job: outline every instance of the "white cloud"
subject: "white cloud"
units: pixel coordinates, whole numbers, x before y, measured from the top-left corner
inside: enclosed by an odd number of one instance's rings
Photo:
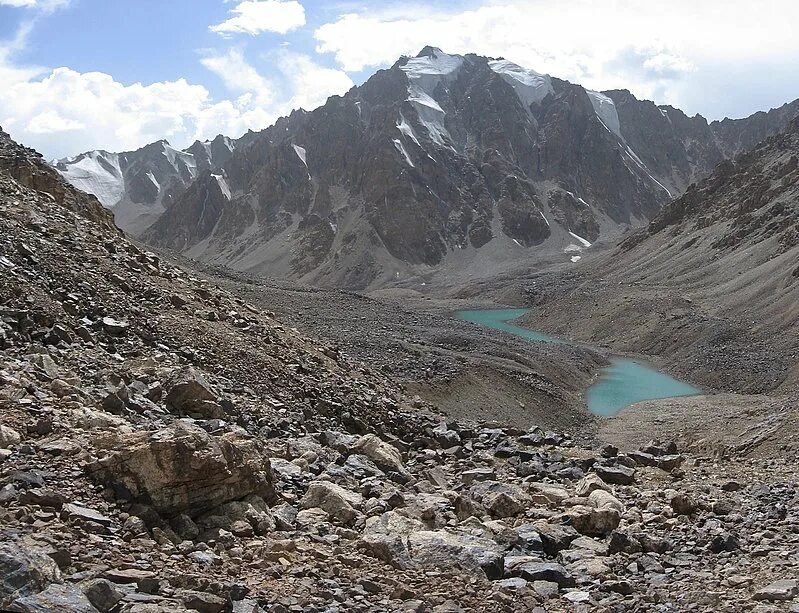
[[[253,95],[262,103],[272,102],[274,85],[259,74],[256,69],[247,63],[241,51],[237,49],[231,49],[224,53],[206,56],[200,60],[204,66],[222,79],[228,89],[235,93],[241,94],[248,93]]]
[[[297,0],[244,0],[236,5],[231,11],[233,16],[221,23],[209,27],[211,31],[226,36],[243,33],[254,36],[266,31],[285,34],[306,24],[304,7]]]
[[[211,138],[220,133],[235,137],[251,129],[263,129],[294,108],[302,106],[309,110],[324,102],[329,95],[343,93],[353,84],[344,72],[320,66],[304,55],[280,49],[271,59],[276,71],[271,78],[264,77],[250,64],[238,49],[207,55],[201,59],[203,65],[222,79],[233,99],[215,101],[205,86],[189,83],[185,79],[147,84],[123,84],[104,72],[81,73],[66,67],[47,69],[15,65],[14,54],[24,49],[30,27],[29,23],[19,29],[14,39],[0,45],[0,124],[17,140],[40,151],[49,157],[60,157],[98,148],[114,151],[131,150],[164,137],[178,147],[188,146],[193,140]]]
[[[291,96],[287,103],[288,108],[302,108],[306,110],[311,110],[325,103],[329,96],[335,94],[343,94],[354,85],[351,79],[343,71],[327,68],[319,65],[306,55],[285,51],[281,51],[278,55],[277,65],[288,81]]]
[[[401,54],[414,54],[428,43],[453,53],[476,53],[507,58],[525,66],[596,89],[629,88],[640,96],[665,95],[663,102],[679,103],[679,87],[672,86],[714,60],[752,63],[799,51],[794,24],[799,23],[799,2],[784,0],[756,3],[746,0],[705,1],[685,0],[643,3],[633,0],[597,3],[592,0],[549,1],[545,0],[507,0],[503,2],[484,0],[482,6],[469,10],[436,10],[412,4],[402,13],[374,11],[349,12],[315,30],[318,53],[332,53],[343,70],[358,71],[393,63]]]
[[[44,12],[51,12],[59,8],[67,6],[72,0],[0,0],[0,6],[8,6],[18,8],[38,9]]]

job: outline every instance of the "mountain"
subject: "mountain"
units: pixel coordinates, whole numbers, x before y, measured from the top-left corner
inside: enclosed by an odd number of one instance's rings
[[[678,370],[716,389],[757,392],[799,384],[796,356],[799,351],[799,181],[799,118],[793,119],[786,129],[732,160],[723,161],[709,176],[689,188],[682,197],[666,205],[647,227],[625,238],[615,250],[590,262],[571,284],[551,292],[539,290],[530,294],[537,307],[526,318],[530,326],[597,343],[608,344],[616,350],[659,355]]]
[[[316,285],[358,288],[403,283],[415,288],[441,274],[456,280],[498,271],[529,254],[538,260],[580,261],[582,251],[598,240],[612,240],[630,227],[645,224],[667,202],[758,136],[781,130],[792,113],[799,113],[799,102],[745,120],[709,123],[700,116],[690,118],[677,109],[639,100],[626,91],[596,92],[516,65],[504,59],[454,55],[427,46],[416,58],[404,57],[343,96],[335,96],[313,112],[297,111],[239,145],[218,169],[206,169],[169,205],[159,219],[141,234],[144,240],[207,261],[258,274],[296,279]]]
[[[135,235],[141,232],[154,222],[197,177],[200,173],[218,168],[231,157],[235,141],[220,135],[212,141],[196,142],[185,151],[176,150],[165,140],[157,141],[133,152],[113,153],[102,151],[93,151],[55,161],[53,166],[74,186],[97,197],[105,206],[114,211],[117,226]]]

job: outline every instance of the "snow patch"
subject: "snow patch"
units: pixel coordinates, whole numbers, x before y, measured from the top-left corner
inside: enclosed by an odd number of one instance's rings
[[[446,54],[438,50],[433,50],[429,56],[418,57],[409,59],[401,68],[406,74],[409,82],[408,95],[408,101],[414,106],[421,122],[427,130],[432,140],[438,145],[452,147],[446,143],[451,139],[444,125],[445,113],[432,95],[440,83],[453,80],[463,62],[463,58]]]
[[[408,165],[415,168],[415,166],[412,161],[409,155],[402,142],[398,139],[393,139],[393,142],[398,151],[403,155]]]
[[[554,92],[549,75],[540,74],[532,70],[523,68],[514,63],[507,60],[491,60],[488,64],[492,71],[500,75],[515,91],[524,106],[528,109],[534,103],[539,103],[549,94]]]
[[[542,218],[545,222],[548,227],[550,226],[550,223],[542,211],[539,211],[540,214]]]
[[[620,138],[623,138],[620,129],[620,124],[617,110],[612,99],[602,93],[591,90],[586,90],[592,105],[596,114],[608,130]]]
[[[155,186],[158,191],[160,192],[160,185],[156,178],[155,177],[152,172],[147,172],[146,175],[151,181]]]
[[[293,149],[299,158],[306,167],[308,167],[306,149],[302,147],[295,144],[292,144]]]
[[[402,114],[400,114],[400,121],[397,125],[398,130],[405,136],[411,139],[417,146],[421,146],[411,126],[407,122]]]
[[[573,263],[579,262],[582,258],[581,256],[577,255],[573,256],[571,256],[570,261]]]
[[[101,151],[93,151],[82,155],[57,162],[56,167],[69,183],[81,190],[94,195],[104,206],[111,208],[120,202],[124,196],[125,188],[118,155]]]
[[[671,192],[651,174],[646,166],[629,146],[626,146],[626,152],[628,156],[647,176],[667,193],[670,198],[674,198]]]
[[[587,248],[592,246],[592,243],[576,234],[570,231],[569,232],[570,236],[571,236],[582,244],[582,246]]]
[[[217,174],[212,174],[212,176],[216,181],[220,189],[227,200],[232,200],[232,195],[231,190],[224,176]]]

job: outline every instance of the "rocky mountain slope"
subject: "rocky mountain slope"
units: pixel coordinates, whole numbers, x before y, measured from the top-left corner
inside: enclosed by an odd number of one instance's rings
[[[117,225],[124,230],[136,236],[152,224],[202,172],[215,172],[230,159],[236,141],[220,135],[212,141],[203,142],[197,141],[185,151],[176,150],[164,139],[132,152],[114,153],[103,151],[93,151],[55,161],[54,166],[71,184],[81,190],[94,195],[108,208],[114,211]]]
[[[682,197],[665,206],[648,227],[624,239],[616,249],[592,262],[572,278],[530,288],[530,297],[538,306],[527,317],[528,325],[611,345],[615,349],[663,356],[680,371],[717,389],[760,392],[799,385],[799,372],[796,359],[799,349],[799,119],[794,119],[783,132],[765,140],[751,151],[719,165],[709,177],[690,187]]]
[[[480,276],[530,254],[539,260],[579,261],[581,252],[597,240],[610,240],[627,227],[641,225],[658,213],[660,206],[684,191],[689,183],[708,174],[720,161],[781,128],[799,109],[799,102],[743,120],[707,123],[700,115],[689,119],[680,110],[637,100],[627,91],[596,92],[510,63],[472,55],[456,56],[428,47],[416,58],[402,58],[391,69],[380,71],[361,86],[309,113],[297,111],[237,149],[224,167],[225,187],[216,173],[203,173],[143,236],[150,243],[178,250],[189,256],[260,274],[297,279],[316,285],[362,288],[402,282],[417,288],[441,275]]]
[[[450,420],[405,395],[393,381],[348,358],[333,345],[307,338],[232,294],[140,248],[121,235],[97,200],[71,188],[33,153],[16,145],[0,130],[0,457],[0,609],[19,612],[50,611],[97,613],[348,611],[462,611],[687,610],[708,611],[773,610],[796,605],[799,520],[793,463],[779,457],[762,460],[727,454],[713,461],[680,453],[675,445],[651,443],[625,454],[612,447],[580,447],[564,434]]]

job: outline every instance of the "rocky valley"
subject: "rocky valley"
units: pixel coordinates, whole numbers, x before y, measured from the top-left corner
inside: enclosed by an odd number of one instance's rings
[[[112,613],[580,612],[799,612],[799,100],[740,119],[715,121],[634,97],[627,89],[597,91],[493,57],[449,54],[429,45],[311,111],[297,110],[261,131],[200,141],[181,151],[164,139],[122,154],[96,150],[50,162],[0,130],[0,611]],[[622,362],[677,386],[680,392],[639,395],[602,414],[589,401],[600,385],[611,396],[629,384],[616,369]],[[463,313],[497,314],[493,328]]]

